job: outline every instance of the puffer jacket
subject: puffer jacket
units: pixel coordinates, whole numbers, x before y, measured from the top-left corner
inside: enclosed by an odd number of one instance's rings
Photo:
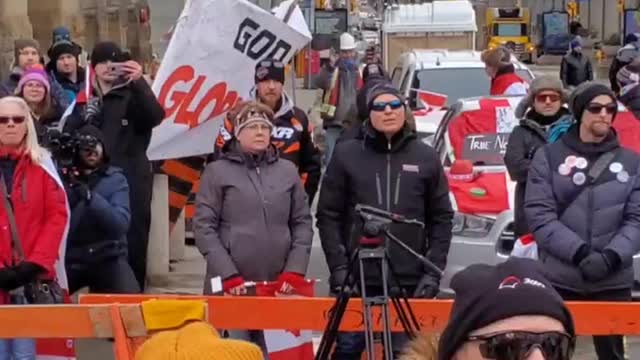
[[[224,145],[222,158],[209,164],[202,177],[196,200],[196,209],[194,219],[194,229],[196,244],[207,261],[207,274],[205,284],[205,293],[211,293],[210,279],[218,276],[225,280],[239,275],[247,281],[275,281],[280,273],[289,272],[305,275],[309,259],[313,234],[311,216],[304,189],[294,164],[285,160],[279,160],[274,145],[270,147],[266,154],[259,158],[242,153],[237,142],[233,140]]]
[[[71,216],[69,234],[67,244],[67,263],[83,263],[88,262],[95,258],[106,258],[126,255],[127,244],[126,235],[128,231],[130,222],[129,188],[125,177],[121,169],[109,166],[105,166],[89,175],[86,180],[91,193],[91,200],[87,202],[70,196],[69,200],[71,209]],[[70,190],[68,194],[74,192]]]
[[[524,202],[528,172],[533,156],[537,150],[549,142],[551,142],[549,138],[552,129],[572,122],[572,118],[567,109],[563,107],[555,116],[547,118],[540,116],[531,109],[526,113],[525,118],[521,120],[519,125],[514,128],[510,136],[504,159],[505,164],[512,180],[516,182],[516,186],[514,202],[514,218],[515,231],[517,238],[530,232],[524,213]]]
[[[392,224],[390,231],[415,251],[425,256],[441,269],[445,268],[452,235],[453,212],[449,197],[449,186],[442,166],[434,149],[418,140],[408,125],[389,141],[384,135],[374,130],[368,121],[364,123],[361,136],[338,143],[323,180],[316,217],[322,245],[331,273],[346,269],[362,234],[362,222],[355,212],[355,205],[360,204],[371,206],[402,215],[409,219],[416,219],[426,224],[426,232],[415,225]],[[394,243],[390,243],[388,251],[396,276],[391,280],[396,280],[403,286],[415,286],[424,275],[430,272],[420,261]],[[374,269],[370,272],[365,269],[371,285],[381,285],[379,270]]]
[[[588,57],[581,53],[571,52],[563,57],[561,64],[560,77],[565,88],[569,88],[571,86],[575,87],[584,82],[593,80],[593,72],[592,65]]]
[[[640,156],[619,146],[614,130],[599,145],[580,142],[578,126],[574,126],[560,141],[545,146],[544,150],[536,153],[530,168],[525,200],[525,212],[538,246],[540,260],[544,266],[547,277],[556,287],[583,294],[618,289],[630,289],[633,282],[633,257],[640,249]],[[612,251],[620,258],[620,264],[604,279],[597,282],[586,282],[579,268],[578,254],[585,244],[594,252]],[[594,183],[589,180],[583,185],[576,185],[572,177],[580,171],[586,176],[590,167],[601,154],[612,151],[616,154],[612,162],[620,164],[628,174],[626,181],[620,181],[615,172],[608,167]],[[574,167],[568,176],[559,174],[559,168],[570,155],[587,159],[588,167],[582,171]]]

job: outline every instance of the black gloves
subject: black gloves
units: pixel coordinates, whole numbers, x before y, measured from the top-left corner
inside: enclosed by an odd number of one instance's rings
[[[20,264],[14,268],[16,274],[16,278],[19,285],[22,286],[34,281],[35,281],[40,274],[45,272],[45,269],[38,265],[34,263],[24,261]]]
[[[413,295],[414,298],[433,299],[438,295],[439,291],[439,278],[433,275],[429,274],[425,274],[419,282]]]
[[[12,291],[20,286],[17,279],[17,274],[14,268],[4,268],[0,270],[0,289],[6,292]]]
[[[91,199],[91,190],[87,184],[78,182],[74,184],[67,188],[67,195],[70,207],[73,208],[82,201],[89,202]]]
[[[605,250],[603,253],[593,252],[586,257],[579,263],[579,267],[585,280],[594,282],[602,280],[619,267],[621,260],[617,254],[611,250]]]

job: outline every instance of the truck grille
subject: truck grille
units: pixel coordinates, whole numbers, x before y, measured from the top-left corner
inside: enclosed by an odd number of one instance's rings
[[[514,224],[515,223],[511,222],[504,228],[500,235],[498,239],[498,245],[499,243],[498,249],[505,254],[510,254],[513,250],[516,239],[514,228]]]
[[[517,54],[521,54],[525,52],[525,44],[516,44],[515,47],[515,51],[513,51]]]

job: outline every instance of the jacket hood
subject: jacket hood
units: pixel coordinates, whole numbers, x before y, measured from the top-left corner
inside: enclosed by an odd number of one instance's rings
[[[281,103],[279,109],[274,114],[274,119],[280,118],[285,115],[289,112],[293,111],[295,105],[293,101],[289,95],[284,91],[282,92]],[[250,91],[250,97],[257,102],[261,102],[258,96],[256,86]]]
[[[527,126],[534,126],[538,127],[551,125],[566,117],[571,115],[569,110],[566,107],[562,106],[558,112],[554,115],[550,116],[545,116],[540,114],[536,112],[534,108],[530,108],[526,113],[520,122],[520,125]]]
[[[362,137],[364,140],[364,145],[370,146],[380,152],[395,152],[403,148],[407,143],[416,138],[415,134],[411,129],[409,125],[406,121],[402,129],[392,137],[390,142],[385,135],[374,128],[370,120],[366,120],[363,126]]]
[[[579,124],[573,124],[565,136],[560,139],[564,144],[573,150],[580,154],[589,155],[599,155],[613,150],[620,147],[620,145],[615,131],[612,127],[609,133],[601,143],[586,143],[581,140],[579,134]]]
[[[255,168],[262,164],[271,164],[278,161],[279,156],[276,147],[270,143],[265,153],[258,155],[249,154],[243,151],[242,150],[237,139],[233,138],[223,146],[221,158],[227,160],[245,165],[250,168]]]

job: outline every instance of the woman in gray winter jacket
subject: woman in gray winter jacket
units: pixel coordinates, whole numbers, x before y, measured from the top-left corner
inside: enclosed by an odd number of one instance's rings
[[[218,277],[222,279],[224,292],[233,295],[246,295],[245,282],[278,281],[280,292],[289,292],[303,283],[309,260],[313,234],[311,217],[304,187],[300,181],[298,171],[292,162],[278,158],[277,151],[270,141],[273,114],[269,108],[255,101],[246,105],[236,117],[234,127],[234,138],[223,147],[221,159],[208,165],[201,180],[200,189],[197,195],[194,228],[196,243],[207,262],[207,274],[205,284],[205,293],[211,293],[211,279]],[[250,332],[249,336],[232,333],[232,337],[253,341],[264,347],[264,340],[261,333]]]

